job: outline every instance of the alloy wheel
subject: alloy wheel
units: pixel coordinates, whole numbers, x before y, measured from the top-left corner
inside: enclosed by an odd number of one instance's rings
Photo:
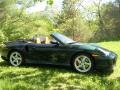
[[[74,61],[74,66],[77,71],[85,73],[86,72],[90,71],[91,67],[92,67],[92,63],[90,58],[85,55],[80,55],[76,57]]]
[[[10,55],[10,61],[11,65],[16,66],[20,66],[22,62],[22,57],[20,53],[16,51],[14,53],[13,51]]]

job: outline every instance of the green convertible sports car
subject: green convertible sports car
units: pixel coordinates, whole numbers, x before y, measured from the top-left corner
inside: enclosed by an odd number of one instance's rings
[[[51,35],[51,42],[48,38],[48,37],[38,35],[34,36],[31,40],[18,40],[5,43],[5,44],[2,50],[2,56],[1,54],[2,59],[8,62],[12,65],[15,66],[19,66],[25,63],[27,64],[27,63],[46,64],[64,65],[68,65],[71,66],[78,72],[85,73],[90,71],[94,69],[98,70],[99,69],[103,69],[101,70],[108,69],[113,69],[113,67],[115,64],[117,59],[117,55],[113,52],[109,50],[103,48],[97,45],[88,43],[79,43],[59,33],[54,33],[52,34]]]

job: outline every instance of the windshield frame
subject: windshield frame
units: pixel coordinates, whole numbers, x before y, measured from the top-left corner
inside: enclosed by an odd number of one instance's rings
[[[68,37],[62,34],[58,33],[52,33],[51,35],[54,39],[62,44],[66,45],[67,44],[72,44],[77,42]]]

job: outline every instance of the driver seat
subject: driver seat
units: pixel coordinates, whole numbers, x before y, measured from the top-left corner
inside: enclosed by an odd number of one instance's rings
[[[46,36],[45,44],[50,44],[50,39]]]
[[[49,38],[47,37],[42,38],[44,37],[40,38],[36,38],[35,42],[37,43],[35,44],[49,44],[50,42]]]
[[[36,38],[35,42],[37,43],[35,44],[41,44],[41,42],[40,38]]]

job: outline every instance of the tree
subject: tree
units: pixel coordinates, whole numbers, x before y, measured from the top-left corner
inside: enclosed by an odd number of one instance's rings
[[[100,12],[96,15],[98,15],[98,20],[96,16],[96,20],[100,23],[98,23],[98,27],[99,27],[95,34],[93,38],[95,41],[95,37],[97,41],[108,40],[118,40],[120,37],[119,32],[120,34],[120,28],[119,30],[120,26],[119,27],[120,23],[120,6],[119,2],[120,4],[119,0],[117,0],[113,2],[110,2],[103,4],[100,6],[100,10],[97,9],[98,12]],[[95,5],[98,7],[99,7],[99,5]]]
[[[120,5],[119,7],[120,3],[120,2],[117,1],[119,0],[116,0],[116,1],[112,3],[109,3],[103,7],[106,9],[103,11],[103,14],[105,22],[106,30],[109,30],[109,36],[111,36],[111,38],[116,39],[120,38],[120,34],[119,36],[120,30],[120,11],[119,13],[120,9]]]
[[[86,31],[87,33],[88,27],[87,28],[86,23],[80,11],[80,8],[81,0],[64,0],[63,3],[63,7],[60,15],[58,15],[56,22],[56,27],[60,29],[63,33],[71,37],[75,40],[78,40],[85,41],[87,34],[85,37]],[[88,32],[90,32],[89,30]]]
[[[44,16],[39,13],[31,14],[26,13],[25,10],[28,7],[32,5],[33,4],[29,4],[29,3],[24,1],[23,3],[22,0],[19,0],[19,3],[18,0],[14,1],[16,0],[9,0],[9,2],[8,2],[5,0],[2,1],[4,2],[0,2],[1,7],[2,11],[0,14],[1,19],[0,22],[0,32],[1,36],[0,39],[0,43],[3,43],[4,41],[20,39],[21,38],[28,38],[32,37],[32,35],[40,33],[38,34],[47,34],[52,32],[53,28],[52,22],[45,16]],[[22,5],[22,7],[21,8],[17,8],[15,5],[17,4],[15,3],[18,3]]]

